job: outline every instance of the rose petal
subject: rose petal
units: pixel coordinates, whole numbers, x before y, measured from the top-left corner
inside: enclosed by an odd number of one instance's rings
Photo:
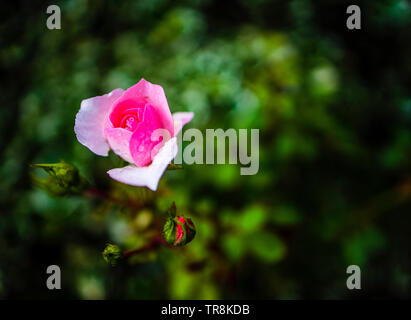
[[[122,112],[127,109],[127,105],[130,105],[129,108],[139,108],[147,103],[151,104],[156,110],[163,127],[169,131],[172,137],[174,133],[174,127],[173,120],[163,88],[159,85],[152,84],[144,79],[141,79],[138,83],[126,90],[121,98],[117,101],[115,106],[112,107],[115,114]],[[119,106],[119,110],[116,110],[117,105]],[[114,116],[112,120],[114,122]]]
[[[191,121],[194,116],[194,113],[192,112],[176,112],[178,113],[173,113],[174,129],[174,136],[178,136],[177,135],[181,130],[183,126],[187,123]]]
[[[98,96],[83,100],[79,111],[76,116],[74,130],[78,140],[82,144],[87,147],[93,152],[104,157],[108,155],[109,147],[104,134],[104,126],[107,115],[113,104],[124,92],[122,89],[116,89],[111,92],[102,96]]]
[[[110,125],[114,127],[121,127],[122,122],[126,116],[133,115],[139,120],[141,120],[142,115],[146,102],[142,99],[135,99],[133,100],[129,98],[125,100],[120,98],[115,104],[109,113],[110,114],[108,118]]]
[[[178,150],[177,145],[177,138],[174,137],[165,143],[150,165],[145,167],[138,167],[131,165],[121,168],[112,169],[107,172],[111,178],[120,182],[134,186],[145,186],[154,191],[156,190],[161,177],[168,165],[176,155]]]
[[[130,153],[130,145],[129,145],[132,134],[132,132],[128,130],[121,128],[111,128],[109,127],[105,129],[105,133],[106,137],[111,149],[119,156],[126,161],[130,163],[134,163],[132,157]]]
[[[151,163],[152,159],[152,151],[155,145],[159,144],[159,141],[153,139],[153,132],[158,129],[161,129],[161,122],[156,111],[153,106],[147,104],[144,111],[143,120],[137,126],[136,130],[133,133],[130,140],[130,153],[135,165],[142,167],[147,165]]]

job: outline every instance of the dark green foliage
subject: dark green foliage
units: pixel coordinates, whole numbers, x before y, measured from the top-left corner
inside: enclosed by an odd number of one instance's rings
[[[58,0],[62,15],[62,30],[46,29],[46,7],[32,1],[2,3],[2,24],[0,30],[0,157],[0,298],[151,299],[282,298],[409,298],[411,293],[410,273],[411,119],[411,10],[409,0],[355,1],[362,9],[362,30],[353,31],[346,28],[346,8],[353,2],[322,0],[267,1],[167,0],[86,1]],[[156,193],[115,183],[106,174],[107,170],[124,165],[114,156],[98,157],[76,140],[73,128],[81,100],[133,85],[142,77],[163,86],[172,112],[193,111],[196,115],[187,128],[260,128],[260,168],[256,176],[240,176],[240,165],[184,165],[184,170],[166,170]],[[173,200],[177,204],[178,215],[193,217],[197,231],[195,239],[183,247],[144,251],[112,269],[101,257],[101,250],[108,241],[128,250],[145,246],[155,234],[160,234],[166,212]],[[31,185],[29,163],[54,163],[62,158],[76,166],[92,185],[103,191],[100,198],[67,197],[55,199]],[[61,266],[64,289],[58,293],[45,289],[46,267],[52,264]],[[362,268],[363,290],[355,292],[346,289],[346,267],[356,263]]]

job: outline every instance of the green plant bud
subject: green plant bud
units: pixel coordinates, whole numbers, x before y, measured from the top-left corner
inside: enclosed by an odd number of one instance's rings
[[[54,196],[77,195],[82,193],[85,189],[89,187],[87,180],[80,175],[78,169],[74,166],[62,160],[58,163],[50,164],[32,164],[31,166],[36,168],[40,168],[46,172],[49,176],[44,179],[42,179],[34,175],[31,175],[32,180],[33,184],[49,193]]]
[[[166,241],[171,245],[176,246],[181,246],[186,244],[193,240],[195,236],[196,232],[195,226],[190,218],[181,217],[180,215],[175,217],[170,217],[166,222],[163,228],[163,236]]]
[[[116,266],[120,259],[121,260],[123,257],[123,255],[121,250],[118,245],[108,244],[107,245],[103,252],[102,251],[102,255],[105,261],[112,266]]]

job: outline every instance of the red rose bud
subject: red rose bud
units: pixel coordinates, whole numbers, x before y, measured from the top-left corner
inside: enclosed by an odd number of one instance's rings
[[[163,235],[165,239],[170,245],[177,246],[181,246],[186,244],[193,240],[194,236],[195,238],[196,231],[195,227],[191,219],[180,216],[170,217],[166,222],[163,229]]]

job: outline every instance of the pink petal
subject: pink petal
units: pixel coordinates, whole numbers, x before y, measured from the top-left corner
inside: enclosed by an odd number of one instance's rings
[[[116,127],[121,127],[122,122],[125,116],[130,115],[134,115],[139,120],[141,120],[143,110],[146,103],[143,99],[137,100],[139,99],[129,99],[123,100],[125,99],[119,99],[110,112],[109,118],[111,126]]]
[[[152,151],[155,146],[159,143],[159,140],[153,140],[153,132],[158,129],[161,129],[161,121],[154,107],[148,104],[146,106],[144,111],[143,120],[138,124],[136,129],[132,135],[130,141],[130,153],[135,165],[141,167],[145,166],[151,163],[152,159]]]
[[[134,186],[147,187],[154,191],[156,190],[160,179],[168,165],[176,155],[178,150],[177,143],[177,138],[174,137],[165,143],[150,165],[145,167],[138,167],[131,165],[121,168],[112,169],[107,172],[111,178],[120,182]]]
[[[129,144],[132,134],[132,132],[128,130],[121,128],[111,128],[109,127],[105,129],[105,134],[110,147],[113,151],[115,153],[119,156],[126,161],[130,163],[134,163],[132,157],[130,153],[130,149]]]
[[[109,111],[114,103],[124,92],[122,89],[116,89],[111,92],[102,96],[98,96],[83,100],[79,111],[76,116],[74,130],[78,140],[82,144],[87,147],[93,152],[104,157],[108,155],[109,147],[104,134],[104,124]]]
[[[178,112],[171,115],[173,116],[174,126],[174,136],[176,136],[181,130],[183,126],[187,123],[191,121],[194,116],[194,113],[192,112]]]
[[[131,87],[126,90],[123,95],[116,103],[113,109],[117,109],[116,106],[119,105],[121,110],[126,109],[128,104],[132,108],[139,108],[147,103],[151,104],[156,110],[162,125],[160,127],[167,129],[170,133],[172,137],[174,133],[174,128],[173,121],[166,97],[163,89],[160,85],[156,85],[149,82],[142,78],[138,83]],[[117,110],[114,110],[116,114],[121,112]],[[115,121],[114,117],[111,121]]]

